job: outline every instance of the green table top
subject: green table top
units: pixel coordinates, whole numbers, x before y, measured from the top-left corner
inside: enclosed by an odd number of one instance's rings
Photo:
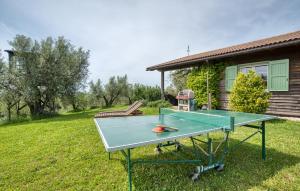
[[[111,118],[95,118],[94,120],[105,147],[108,152],[147,145],[152,144],[156,144],[177,139],[205,134],[210,132],[227,129],[230,129],[230,117],[234,117],[234,126],[236,127],[255,122],[265,121],[276,118],[274,116],[266,115],[237,112],[232,112],[220,110],[201,111],[193,112],[185,112],[168,109],[161,109],[161,115],[143,116],[115,117]],[[171,132],[155,133],[151,130],[156,127],[159,123],[179,130]]]

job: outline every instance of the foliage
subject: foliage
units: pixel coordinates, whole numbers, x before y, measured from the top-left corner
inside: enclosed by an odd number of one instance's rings
[[[220,63],[216,63],[218,64],[209,65],[205,64],[201,65],[201,67],[193,69],[188,75],[187,80],[187,86],[188,88],[193,90],[195,94],[195,98],[197,101],[198,106],[202,107],[201,106],[208,103],[207,81],[207,75],[208,77],[209,86],[208,90],[211,94],[212,107],[214,108],[218,107],[219,103],[219,99],[218,99],[220,94],[219,83],[221,79],[220,78],[220,74],[221,72],[224,68],[224,64]]]
[[[92,96],[96,99],[99,103],[101,99],[103,99],[106,107],[111,107],[117,99],[128,94],[128,86],[129,86],[128,82],[127,75],[124,76],[114,76],[110,77],[108,83],[104,85],[104,88],[102,85],[100,79],[98,79],[95,84],[92,80],[90,83],[90,92]]]
[[[72,106],[72,111],[74,111],[76,112],[84,110],[88,108],[89,104],[89,94],[85,92],[76,92],[74,96],[70,97],[64,97],[61,99],[63,106],[66,110],[70,110],[68,108],[68,106]]]
[[[161,99],[161,92],[159,86],[149,86],[141,84],[134,84],[131,89],[132,93],[132,100],[136,101],[137,100],[145,100],[147,102],[151,101],[155,101]]]
[[[269,102],[268,101],[271,96],[271,93],[267,92],[266,89],[266,85],[262,78],[258,75],[252,70],[251,70],[246,74],[240,72],[237,77],[233,85],[233,86],[229,99],[229,108],[235,111],[255,113],[264,113],[268,107],[269,106]]]
[[[3,77],[7,80],[9,80],[11,75],[15,76],[14,83],[19,83],[16,89],[20,94],[18,94],[18,98],[23,100],[24,103],[29,107],[31,115],[41,115],[50,112],[54,113],[57,107],[55,102],[59,97],[70,100],[70,102],[75,99],[77,93],[83,86],[87,77],[88,71],[88,64],[89,51],[85,51],[81,48],[76,48],[67,40],[62,37],[55,39],[49,37],[39,42],[22,35],[17,35],[13,40],[9,42],[14,52],[13,60],[9,64],[9,69],[6,76]],[[14,91],[9,90],[13,95]]]
[[[167,86],[165,90],[165,94],[167,94],[171,95],[175,97],[177,96],[178,92],[176,89],[176,87],[175,89],[173,85],[169,85],[171,86]]]
[[[95,83],[92,80],[89,84],[90,90],[90,102],[93,102],[91,103],[89,104],[94,107],[99,106],[100,106],[100,105],[104,91],[100,80],[99,78]]]
[[[159,100],[155,101],[152,101],[147,103],[147,107],[153,107],[162,108],[169,107],[173,106],[167,101],[163,100]]]
[[[122,96],[128,99],[128,104],[132,104],[132,100],[133,94],[132,86],[133,85],[129,84],[128,79],[126,74],[123,78],[125,78],[122,80],[124,80],[122,85],[122,89],[121,96]]]
[[[111,107],[116,100],[122,95],[124,95],[125,92],[127,88],[126,86],[128,85],[127,79],[127,75],[123,76],[119,76],[115,77],[115,76],[110,77],[109,81],[108,82],[104,87],[104,91],[103,98],[107,107]]]
[[[0,51],[0,76],[2,76],[5,70],[5,65],[2,55],[1,48]]]
[[[0,174],[1,179],[0,190],[123,190],[127,190],[127,171],[120,159],[124,156],[117,152],[112,154],[113,160],[108,160],[108,156],[100,139],[92,119],[94,114],[103,110],[97,109],[74,113],[67,113],[51,118],[20,123],[1,125],[0,132],[1,169]],[[260,157],[261,149],[261,138],[248,139],[247,143],[242,144],[225,158],[225,171],[218,173],[212,171],[203,175],[200,182],[193,182],[186,176],[194,169],[195,165],[165,165],[153,167],[152,165],[136,165],[133,169],[133,185],[136,190],[243,190],[299,190],[300,184],[300,178],[299,174],[300,168],[300,138],[300,123],[282,120],[275,121],[266,123],[267,135],[267,161],[263,162]],[[149,160],[158,158],[162,160],[167,159],[174,160],[178,159],[178,155],[173,155],[168,152],[156,157],[153,152],[154,145],[146,147],[132,149],[133,158],[144,158]],[[250,128],[240,128],[232,134],[231,144],[234,145],[252,132]],[[140,108],[146,114],[158,114],[157,108]],[[183,139],[179,141],[191,148],[190,139]],[[223,140],[223,134],[214,133],[213,138]],[[119,110],[127,107],[116,107],[112,109]]]
[[[18,72],[17,70],[13,68],[9,68],[4,62],[0,54],[0,92],[1,100],[5,105],[8,120],[11,120],[12,108],[17,105],[17,113],[19,113],[19,105],[21,98],[21,90],[22,90],[21,86],[21,82],[19,78],[18,77]]]
[[[88,105],[87,94],[83,92],[78,92],[75,94],[74,101],[73,100],[72,104],[74,111],[79,111],[87,109]]]
[[[107,107],[111,107],[117,100],[121,100],[121,98],[125,98],[128,100],[128,104],[130,104],[134,101],[139,100],[144,100],[145,102],[159,100],[160,98],[160,88],[157,86],[154,87],[141,84],[135,84],[133,85],[128,83],[127,75],[123,76],[114,76],[110,78],[107,84],[103,85],[102,86],[101,82],[99,78],[96,82],[91,81],[90,84],[90,92],[91,96],[95,101],[99,103],[103,100],[104,100],[106,108]]]
[[[186,89],[187,85],[187,80],[188,74],[189,74],[191,70],[189,69],[181,69],[177,70],[170,72],[170,77],[172,84],[171,86],[174,87],[174,88],[177,92],[182,90],[185,89]]]

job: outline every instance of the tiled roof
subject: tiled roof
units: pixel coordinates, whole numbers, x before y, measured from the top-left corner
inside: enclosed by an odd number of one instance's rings
[[[183,57],[173,60],[160,64],[149,67],[146,69],[151,71],[154,70],[162,70],[166,68],[169,68],[176,65],[176,66],[190,62],[207,60],[215,58],[219,56],[224,56],[229,55],[233,53],[240,53],[244,51],[251,50],[253,50],[265,47],[271,47],[272,45],[283,44],[294,41],[299,41],[299,45],[300,43],[300,31],[295,31],[297,32],[293,32],[272,37],[241,44],[228,47],[214,50]]]

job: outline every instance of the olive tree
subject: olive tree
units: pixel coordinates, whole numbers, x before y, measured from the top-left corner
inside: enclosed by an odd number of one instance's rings
[[[125,94],[124,93],[126,90],[128,84],[127,81],[127,75],[123,76],[114,76],[110,78],[108,82],[104,87],[104,91],[103,98],[107,107],[111,107],[116,100],[121,96]]]
[[[19,78],[18,79],[19,73],[15,68],[13,68],[9,67],[3,60],[3,59],[0,54],[0,91],[1,101],[6,109],[7,117],[10,122],[12,113],[12,108],[16,106],[17,114],[19,114],[19,112],[24,106],[20,107],[19,102],[20,104],[21,97],[22,95],[21,90],[22,90],[21,86],[21,82]]]
[[[90,93],[91,99],[95,102],[97,102],[92,104],[95,105],[99,106],[103,98],[104,91],[102,86],[101,81],[99,78],[96,82],[90,81],[89,85],[90,89]]]
[[[99,100],[100,100],[101,97],[104,101],[106,107],[111,107],[117,99],[118,99],[122,96],[124,96],[128,95],[129,86],[128,82],[127,75],[123,75],[125,76],[113,76],[109,78],[108,83],[104,85],[104,88],[102,85],[100,79],[98,79],[96,83],[92,82],[90,82],[90,90],[91,94]]]
[[[29,108],[32,115],[38,115],[50,112],[55,112],[56,108],[55,102],[59,97],[67,98],[75,106],[74,102],[76,101],[76,94],[83,86],[87,77],[88,71],[88,64],[89,51],[86,51],[81,48],[76,48],[67,40],[63,36],[56,39],[49,37],[39,42],[22,35],[17,35],[10,43],[14,52],[16,57],[21,59],[16,68],[19,72],[18,78],[21,83],[22,91],[22,97]]]
[[[177,70],[170,72],[170,78],[172,83],[172,87],[174,87],[176,91],[180,91],[187,88],[187,80],[188,74],[189,74],[191,70],[189,69],[180,69],[178,70]]]

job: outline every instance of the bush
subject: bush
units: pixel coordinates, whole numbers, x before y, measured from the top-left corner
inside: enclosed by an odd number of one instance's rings
[[[161,94],[160,87],[156,86],[152,87],[153,86],[148,86],[141,84],[134,84],[132,90],[132,96],[131,96],[133,101],[137,100],[141,100],[154,101],[161,99]]]
[[[187,86],[188,88],[193,90],[195,95],[195,98],[197,101],[198,106],[202,107],[201,106],[208,103],[207,86],[207,73],[208,71],[209,91],[211,94],[212,106],[213,108],[217,108],[219,104],[219,100],[218,98],[220,94],[219,84],[220,80],[220,71],[222,71],[224,67],[224,64],[220,63],[221,64],[217,64],[210,66],[206,65],[202,65],[201,67],[197,69],[193,69],[188,75],[187,80]]]
[[[265,83],[262,78],[253,71],[252,70],[247,73],[248,74],[239,73],[235,81],[233,86],[232,91],[229,97],[229,107],[231,110],[243,112],[258,113],[264,113],[268,107],[269,106],[269,102],[268,101],[271,95],[271,93],[267,92]]]
[[[159,100],[155,101],[152,101],[147,103],[147,106],[150,107],[156,107],[163,108],[172,106],[170,103],[164,100]]]
[[[81,111],[85,110],[88,106],[88,102],[86,93],[82,92],[77,92],[71,103],[73,108],[73,111]]]

